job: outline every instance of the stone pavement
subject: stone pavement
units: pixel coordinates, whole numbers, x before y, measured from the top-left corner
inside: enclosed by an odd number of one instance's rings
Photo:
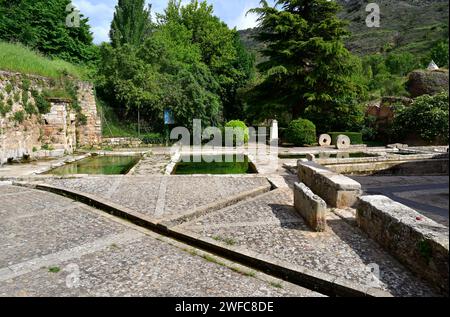
[[[384,195],[417,211],[441,224],[449,227],[449,180],[448,176],[362,176],[353,176],[352,178],[361,183],[365,192],[371,195]]]
[[[319,294],[276,279],[183,245],[170,239],[165,238],[76,202],[53,194],[19,187],[5,185],[0,187],[0,241],[0,296],[220,296],[321,296]]]
[[[156,219],[164,219],[183,214],[197,208],[253,190],[264,187],[270,190],[270,185],[266,178],[252,175],[246,176],[242,175],[224,176],[135,176],[89,177],[65,179],[51,178],[47,179],[44,183],[85,193],[92,194]]]
[[[396,296],[426,296],[434,293],[426,284],[416,278],[406,269],[358,229],[353,227],[332,213],[326,214],[329,227],[328,232],[322,233],[312,232],[306,225],[304,221],[295,211],[293,207],[293,195],[291,189],[279,189],[250,200],[245,201],[233,206],[206,215],[180,226],[185,230],[220,241],[224,244],[245,249],[289,263],[297,264],[313,270],[328,273],[334,276],[341,277],[362,285],[374,285]],[[375,263],[380,269],[380,281],[375,280],[373,274],[368,270]]]
[[[368,267],[374,264],[380,269],[381,274],[379,283],[375,280],[377,287],[386,290],[396,296],[425,296],[434,293],[429,287],[417,279],[406,269],[358,229],[344,221],[333,213],[326,214],[330,230],[324,233],[311,232],[302,219],[294,210],[292,189],[288,187],[296,177],[287,175],[267,176],[274,183],[282,183],[284,187],[217,211],[212,211],[179,227],[193,233],[208,237],[227,245],[235,245],[273,258],[346,279],[364,286],[373,284],[373,275],[368,271]],[[48,179],[47,183],[57,186],[95,195],[156,219],[162,219],[183,214],[194,209],[240,193],[250,189],[268,185],[267,178],[253,175],[247,176],[177,176],[117,177],[90,177],[67,179]]]
[[[128,175],[164,175],[166,167],[170,161],[170,155],[166,154],[153,154],[150,152],[144,156],[136,166],[130,171]]]

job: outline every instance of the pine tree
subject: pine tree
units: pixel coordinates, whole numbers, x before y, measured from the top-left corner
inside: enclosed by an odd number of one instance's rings
[[[351,101],[357,98],[362,89],[352,78],[355,71],[354,59],[344,46],[343,37],[347,35],[345,22],[338,19],[337,14],[340,8],[335,2],[324,0],[279,0],[276,7],[270,7],[267,1],[263,0],[260,7],[250,11],[259,14],[260,31],[257,36],[258,40],[265,43],[267,47],[261,52],[268,60],[258,65],[259,70],[266,75],[264,79],[251,94],[257,99],[251,102],[270,104],[275,108],[287,107],[291,113],[294,119],[304,115],[309,112],[311,116],[318,118],[321,114],[338,117],[347,113],[354,113],[355,109],[351,107]],[[319,122],[314,122],[322,129],[332,128],[325,125],[321,127]],[[324,118],[324,123],[332,121]]]
[[[150,34],[151,28],[151,6],[145,9],[145,0],[119,0],[111,26],[110,36],[111,42],[113,47],[119,47],[126,44],[129,44],[135,47],[142,44],[147,36]]]

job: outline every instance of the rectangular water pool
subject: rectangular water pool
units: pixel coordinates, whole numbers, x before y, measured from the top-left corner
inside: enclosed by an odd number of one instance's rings
[[[201,160],[201,162],[194,162],[194,156],[190,155],[191,156],[183,156],[181,161],[176,165],[172,174],[177,175],[194,175],[211,174],[216,175],[239,174],[253,174],[257,173],[256,169],[247,156],[227,155],[211,155],[195,156],[197,160]]]
[[[81,174],[96,175],[123,175],[128,173],[139,161],[141,157],[137,156],[97,156],[88,158],[56,168],[44,174],[60,175],[58,176],[67,175]]]

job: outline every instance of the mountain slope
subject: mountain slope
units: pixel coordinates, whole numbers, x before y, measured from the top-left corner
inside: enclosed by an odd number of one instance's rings
[[[376,0],[380,7],[381,17],[381,28],[368,28],[365,21],[368,14],[365,10],[366,4],[374,1],[352,0],[338,0],[343,8],[339,16],[349,22],[350,37],[346,39],[346,45],[353,52],[360,55],[364,55],[378,52],[395,51],[407,51],[419,55],[425,55],[435,43],[447,39],[448,35],[449,0]],[[246,47],[257,54],[257,61],[261,56],[258,51],[264,48],[264,44],[258,42],[251,37],[258,33],[258,29],[247,29],[239,32]]]

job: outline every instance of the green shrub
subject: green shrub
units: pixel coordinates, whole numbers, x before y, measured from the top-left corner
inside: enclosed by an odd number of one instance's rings
[[[32,103],[28,102],[27,103],[23,105],[23,107],[26,113],[30,115],[35,114],[39,113],[38,112],[36,108]]]
[[[410,134],[416,134],[422,138],[425,142],[436,142],[448,144],[449,138],[449,97],[447,91],[434,96],[426,95],[416,98],[411,106],[407,107],[400,105],[396,106],[394,121],[392,129],[394,135],[398,141],[402,141]]]
[[[31,84],[30,80],[26,77],[25,76],[22,80],[22,88],[24,91],[28,91],[30,88]]]
[[[8,113],[12,110],[12,106],[7,103],[5,104],[1,99],[0,102],[0,115],[3,117],[5,117],[7,113]]]
[[[144,144],[161,144],[165,143],[165,141],[162,135],[158,133],[148,133],[142,136],[141,135],[141,139]]]
[[[6,93],[9,94],[10,94],[13,89],[13,86],[11,84],[7,84],[5,88]]]
[[[331,136],[332,140],[332,144],[334,145],[337,143],[337,139],[339,135],[345,135],[349,137],[351,142],[351,144],[363,144],[363,137],[361,132],[329,132],[331,133],[327,133]]]
[[[241,140],[243,139],[245,144],[247,144],[249,140],[249,130],[245,123],[243,121],[237,120],[232,120],[225,124],[225,128],[231,128],[235,129],[235,130],[238,135],[234,135],[233,138],[233,145],[243,145],[241,144],[237,144],[237,139]],[[223,136],[226,137],[226,135]]]
[[[22,104],[24,105],[28,103],[29,99],[28,91],[24,90],[22,92]]]
[[[310,121],[306,119],[300,119],[295,120],[291,121],[286,132],[286,138],[289,143],[292,143],[297,146],[312,145],[317,143],[316,126]]]
[[[54,149],[54,147],[50,144],[45,144],[40,148],[43,150],[49,151],[53,151]]]
[[[38,93],[39,92],[33,91],[32,94],[35,100],[36,106],[40,114],[45,114],[49,113],[51,109],[51,105],[43,95]]]
[[[20,93],[18,92],[17,91],[14,95],[14,101],[18,103],[19,101],[20,103]]]
[[[77,113],[76,116],[76,120],[79,125],[87,125],[87,119],[86,115],[85,115],[81,113]]]
[[[13,116],[13,120],[17,122],[18,123],[23,123],[23,122],[25,119],[25,112],[23,111],[18,111],[16,112],[15,112]]]

